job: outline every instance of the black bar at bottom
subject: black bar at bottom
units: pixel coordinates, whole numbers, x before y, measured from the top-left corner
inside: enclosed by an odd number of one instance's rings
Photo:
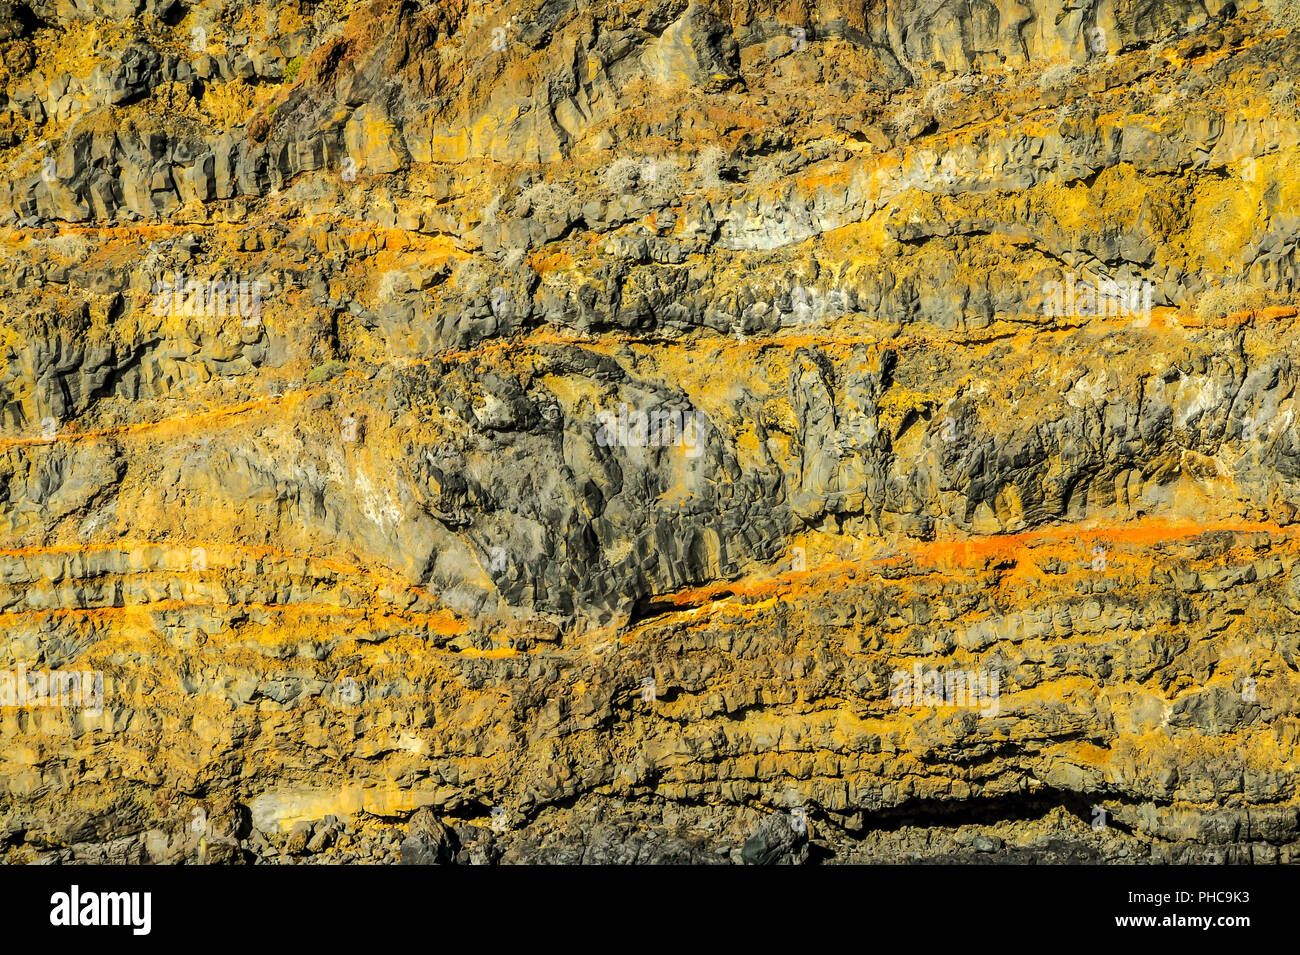
[[[561,932],[577,944],[623,930],[632,938],[689,941],[693,947],[713,936],[731,943],[750,935],[770,944],[788,932],[796,940],[822,919],[827,925],[857,923],[865,941],[892,926],[913,937],[977,940],[981,933],[1042,932],[1037,938],[1077,941],[1130,937],[1148,940],[1185,940],[1192,932],[1219,943],[1240,943],[1262,928],[1272,937],[1286,924],[1282,909],[1294,895],[1294,876],[1287,868],[1169,867],[823,867],[750,871],[666,867],[597,872],[579,868],[373,867],[32,867],[0,867],[0,908],[11,939],[115,940],[128,947],[244,934],[254,939],[266,931],[284,932],[294,943],[376,942],[376,931],[421,930],[449,920],[472,932],[487,932],[494,950],[513,936],[535,944],[541,933]]]

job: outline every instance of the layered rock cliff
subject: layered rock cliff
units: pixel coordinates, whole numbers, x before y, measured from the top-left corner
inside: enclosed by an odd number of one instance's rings
[[[1296,71],[1300,50],[1290,7],[1209,3],[631,0],[624,2],[25,0],[0,7],[0,671],[102,674],[102,702],[0,704],[0,850],[8,861],[798,862],[965,861],[1290,862],[1300,833],[1295,751],[1300,737],[1300,449]]]

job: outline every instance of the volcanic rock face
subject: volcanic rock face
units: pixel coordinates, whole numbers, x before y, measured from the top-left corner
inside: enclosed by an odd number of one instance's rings
[[[0,856],[20,861],[516,862],[1297,861],[1300,721],[1300,447],[1296,73],[1300,50],[1289,7],[1207,3],[631,0],[623,2],[24,0],[0,5]]]

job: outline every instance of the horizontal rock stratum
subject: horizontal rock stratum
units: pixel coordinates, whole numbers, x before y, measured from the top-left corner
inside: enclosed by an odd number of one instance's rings
[[[854,2],[334,0],[0,0],[0,857],[10,862],[1292,862],[1300,839],[1300,522],[1297,15],[1288,3]]]

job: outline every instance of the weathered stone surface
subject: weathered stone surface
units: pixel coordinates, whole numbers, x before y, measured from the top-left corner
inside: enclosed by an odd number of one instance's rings
[[[102,706],[0,705],[0,853],[7,861],[273,863],[1294,862],[1300,828],[1297,786],[1300,444],[1296,72],[1300,37],[1261,7],[1167,0],[1142,8],[1090,3],[811,5],[650,0],[617,6],[559,2],[287,4],[63,0],[0,5],[0,672],[101,673]],[[1079,305],[1106,282],[1136,290],[1111,312]]]

